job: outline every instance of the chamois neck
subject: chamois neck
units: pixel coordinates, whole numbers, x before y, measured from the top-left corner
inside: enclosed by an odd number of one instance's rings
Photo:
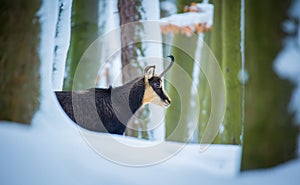
[[[124,106],[129,105],[131,112],[133,115],[142,105],[142,104],[145,88],[144,78],[143,77],[137,78],[121,86],[114,88],[113,89],[114,92],[116,92],[117,98],[121,100],[122,100]]]
[[[137,80],[134,84],[129,94],[129,104],[132,111],[134,114],[142,105],[145,89],[145,85],[144,78],[140,78],[142,79]]]

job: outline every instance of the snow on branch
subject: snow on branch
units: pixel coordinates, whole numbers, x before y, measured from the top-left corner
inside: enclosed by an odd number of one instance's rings
[[[195,32],[199,33],[203,33],[210,29],[211,29],[213,22],[213,15],[214,7],[212,4],[202,3],[193,3],[189,6],[185,6],[184,9],[184,13],[171,15],[171,16],[163,18],[160,20],[162,21],[161,26],[162,32],[165,34],[172,32],[170,33],[177,33],[179,32],[184,34],[188,36],[190,36]]]

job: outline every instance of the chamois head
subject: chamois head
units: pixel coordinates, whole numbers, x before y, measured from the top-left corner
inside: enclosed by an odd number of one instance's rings
[[[152,103],[165,107],[169,106],[171,102],[171,100],[165,91],[164,91],[161,78],[164,76],[174,63],[174,57],[170,54],[171,61],[170,65],[159,75],[155,75],[155,66],[147,66],[144,70],[145,90],[142,104]]]

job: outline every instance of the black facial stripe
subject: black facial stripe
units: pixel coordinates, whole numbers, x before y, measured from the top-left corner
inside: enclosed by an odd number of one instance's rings
[[[150,79],[149,78],[149,83],[152,87],[153,89],[156,93],[161,99],[163,101],[167,100],[168,102],[170,101],[168,97],[165,94],[161,85],[159,84],[162,83],[161,80],[161,78],[155,76],[153,77]],[[160,85],[157,85],[158,84]]]

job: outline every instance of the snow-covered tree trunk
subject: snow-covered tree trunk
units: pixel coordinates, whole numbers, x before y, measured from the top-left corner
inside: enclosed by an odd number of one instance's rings
[[[159,0],[153,0],[151,1],[142,1],[142,6],[146,8],[144,8],[145,14],[145,18],[147,21],[144,25],[144,31],[149,39],[149,40],[142,43],[145,45],[145,50],[146,64],[147,66],[151,65],[155,65],[157,74],[163,70],[163,66],[166,62],[163,61],[163,57],[164,58],[171,53],[164,56],[163,55],[162,38],[160,24],[156,21],[160,19],[160,11]],[[148,115],[149,121],[147,124],[147,128],[148,134],[149,139],[158,140],[165,140],[165,129],[164,118],[165,108],[156,105],[150,104],[149,107],[151,113]]]
[[[72,9],[72,15],[71,40],[67,58],[66,75],[67,76],[64,82],[64,89],[68,90],[75,89],[86,89],[91,87],[89,86],[93,83],[90,77],[91,71],[88,70],[95,70],[88,67],[86,73],[81,75],[77,75],[75,83],[73,83],[75,74],[79,63],[81,58],[86,50],[92,43],[92,42],[96,40],[98,36],[98,16],[99,0],[87,0],[83,1],[79,0],[73,0]],[[90,60],[87,62],[91,63],[94,61]],[[92,64],[88,65],[93,66]]]
[[[63,86],[65,71],[66,60],[67,54],[68,49],[69,49],[70,38],[71,18],[70,20],[71,14],[72,0],[59,0],[58,3],[58,17],[56,25],[55,39],[54,58],[53,66],[52,83],[52,87],[54,91],[58,91],[62,90]]]
[[[273,62],[276,56],[282,47],[283,33],[281,27],[282,23],[287,16],[287,12],[290,1],[272,0],[265,1],[253,0],[246,0],[246,65],[250,75],[249,81],[246,87],[246,111],[245,130],[243,152],[242,169],[248,169],[269,167],[290,159],[295,157],[297,134],[296,126],[293,123],[292,116],[288,111],[288,104],[291,93],[291,84],[287,81],[279,79],[273,70]]]
[[[24,123],[30,123],[34,114],[39,107],[40,93],[40,61],[38,53],[40,26],[39,18],[37,14],[41,4],[39,0],[25,1],[20,1],[17,3],[14,1],[7,0],[1,1],[0,14],[1,25],[0,32],[0,95],[0,120],[6,120]]]

